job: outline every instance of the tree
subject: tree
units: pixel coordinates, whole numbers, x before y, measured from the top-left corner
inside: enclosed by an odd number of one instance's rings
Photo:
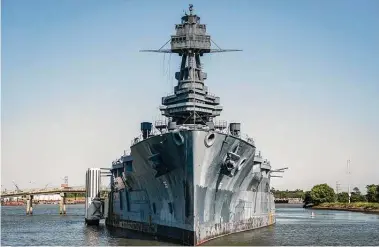
[[[379,202],[378,197],[378,189],[379,185],[378,185],[370,184],[372,185],[368,185],[366,186],[367,190],[367,193],[366,197],[368,202]]]
[[[376,193],[377,197],[377,202],[379,202],[379,185],[377,185],[377,195]]]
[[[306,191],[304,195],[304,199],[303,201],[305,205],[308,204],[312,203],[313,202],[311,196],[310,191]]]
[[[275,188],[272,188],[272,192],[274,193],[274,197],[277,198],[304,198],[304,192],[302,190],[298,189],[297,189],[293,191],[285,190],[287,191],[273,190]]]
[[[353,190],[354,193],[359,194],[361,193],[358,187],[354,187]]]
[[[337,201],[343,203],[347,203],[349,200],[349,196],[347,192],[340,192],[342,193],[338,193],[337,196]]]
[[[353,192],[351,194],[351,202],[364,202],[366,201],[366,197],[363,195],[359,193]]]
[[[311,190],[310,195],[312,200],[315,205],[326,202],[335,202],[336,197],[333,188],[332,188],[326,184],[318,184],[320,185],[315,185]]]

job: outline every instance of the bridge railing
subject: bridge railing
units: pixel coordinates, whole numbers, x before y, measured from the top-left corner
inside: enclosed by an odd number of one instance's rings
[[[76,191],[85,192],[85,188],[83,187],[79,187],[75,188],[54,188],[38,189],[34,189],[15,191],[8,191],[4,192],[4,190],[1,194],[2,196],[11,195],[29,194],[42,193],[46,193],[50,192],[54,193],[61,192],[65,192]]]

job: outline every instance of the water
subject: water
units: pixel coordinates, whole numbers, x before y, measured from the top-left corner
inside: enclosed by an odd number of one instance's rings
[[[206,244],[208,245],[248,245],[271,246],[316,246],[326,245],[329,246],[357,246],[361,245],[370,246],[377,246],[379,243],[379,215],[353,212],[326,210],[303,209],[300,205],[282,204],[276,205],[277,223],[273,226],[252,231],[229,235]],[[316,216],[311,217],[312,211]]]
[[[297,205],[282,204],[277,206],[277,221],[276,225],[256,230],[229,235],[206,243],[203,245],[252,245],[267,246],[322,245],[335,246],[358,245],[373,246],[379,244],[379,215],[350,212],[322,210],[314,210],[304,209]],[[37,245],[52,246],[61,245],[77,246],[90,245],[101,246],[150,245],[174,245],[169,243],[155,240],[152,237],[131,231],[121,230],[111,231],[103,225],[87,227],[84,223],[84,205],[67,205],[67,216],[58,215],[58,205],[34,205],[34,216],[25,216],[25,207],[19,206],[1,206],[1,245]],[[310,217],[313,210],[315,217]]]

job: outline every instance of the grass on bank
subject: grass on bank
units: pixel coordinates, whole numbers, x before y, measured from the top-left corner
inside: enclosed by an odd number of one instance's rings
[[[342,208],[349,209],[356,209],[375,210],[379,210],[379,203],[367,202],[360,202],[344,203],[336,202],[334,203],[323,203],[319,205],[317,205],[317,207],[330,208],[339,208],[344,209]]]

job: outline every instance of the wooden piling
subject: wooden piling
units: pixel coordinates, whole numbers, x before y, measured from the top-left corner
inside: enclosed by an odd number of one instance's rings
[[[60,198],[59,209],[59,213],[61,214],[66,215],[66,196],[65,194],[67,193],[60,193],[61,199]]]
[[[26,214],[28,215],[32,215],[33,213],[33,195],[28,195],[27,197],[27,201]]]

